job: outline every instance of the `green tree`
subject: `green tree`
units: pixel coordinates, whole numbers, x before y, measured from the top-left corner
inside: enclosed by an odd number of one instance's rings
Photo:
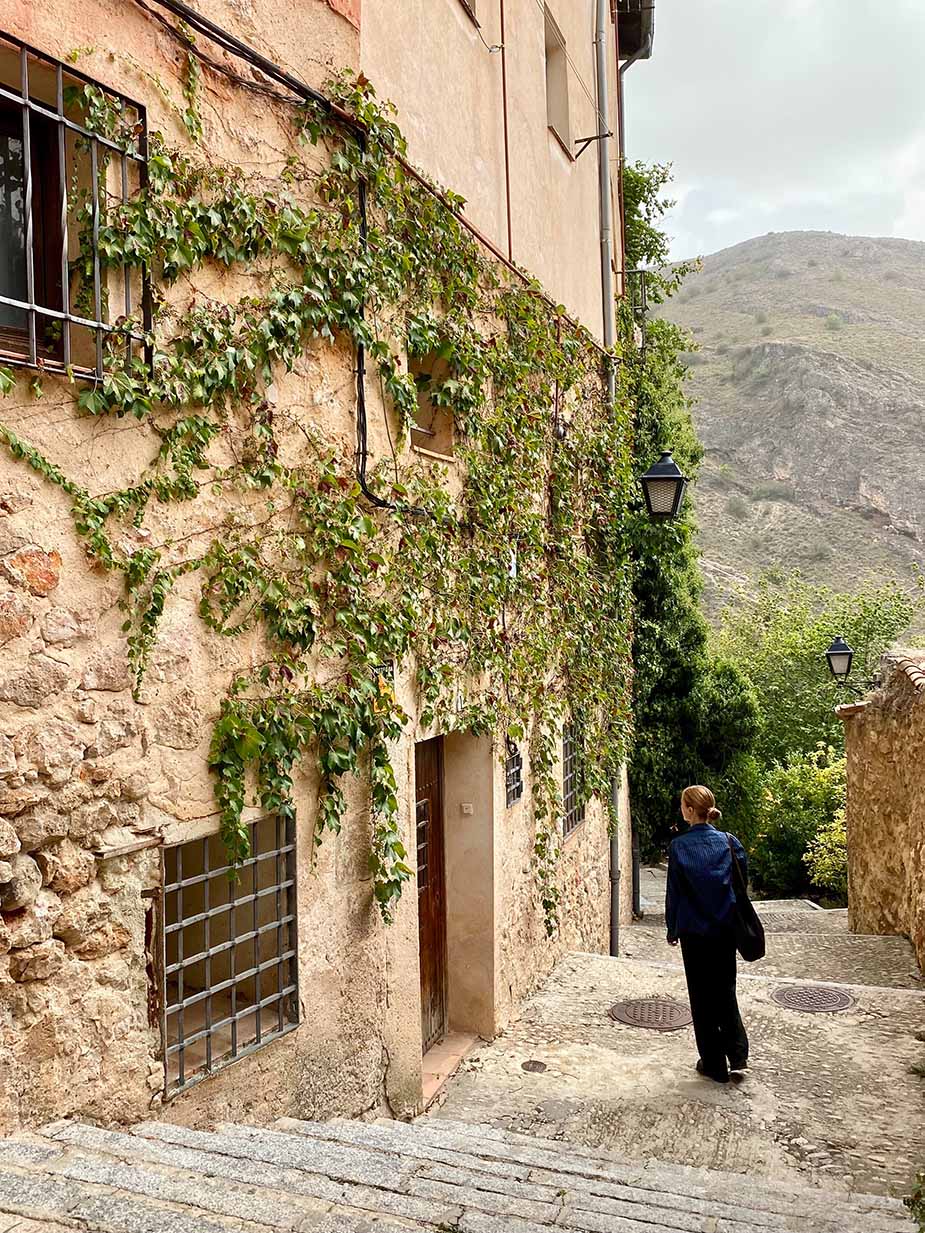
[[[824,655],[834,635],[841,634],[856,651],[851,679],[861,683],[872,675],[882,654],[913,621],[919,602],[916,591],[897,582],[869,583],[850,593],[837,593],[828,588],[806,582],[799,574],[785,576],[769,571],[750,594],[742,590],[722,614],[720,629],[712,643],[714,651],[736,665],[748,680],[759,702],[760,716],[754,752],[764,768],[785,764],[813,753],[821,743],[843,748],[843,727],[833,708],[846,699],[844,690],[831,678]]]
[[[757,704],[748,682],[735,663],[709,653],[707,626],[699,607],[702,584],[695,538],[696,526],[689,498],[679,520],[654,524],[647,518],[640,495],[635,496],[631,526],[634,563],[634,710],[636,738],[629,767],[634,821],[644,855],[655,856],[662,850],[679,811],[678,796],[688,782],[708,782],[722,801],[726,826],[748,835],[753,819],[757,768],[750,753],[758,722]],[[671,448],[680,467],[694,481],[704,452],[695,432],[684,387],[686,372],[681,356],[695,345],[686,333],[668,321],[653,318],[643,323],[645,348],[631,346],[635,319],[624,303],[622,323],[626,346],[621,378],[635,412],[633,457],[637,475],[645,471],[663,449]],[[660,195],[670,176],[668,167],[627,167],[623,191],[627,212],[627,268],[656,268],[649,280],[658,300],[673,293],[696,263],[684,263],[665,275],[669,240],[656,224],[670,204]]]

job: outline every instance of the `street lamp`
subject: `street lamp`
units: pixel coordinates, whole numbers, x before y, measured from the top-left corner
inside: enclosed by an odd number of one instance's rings
[[[683,501],[688,480],[674,461],[671,451],[664,451],[659,458],[640,479],[649,517],[654,520],[672,520],[678,517]]]
[[[854,654],[853,650],[845,641],[841,635],[835,637],[825,654],[833,677],[841,684],[846,684],[850,673]]]

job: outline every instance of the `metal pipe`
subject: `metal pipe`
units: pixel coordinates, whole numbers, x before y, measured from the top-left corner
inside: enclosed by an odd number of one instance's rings
[[[512,224],[512,208],[510,168],[507,77],[505,23],[505,0],[499,0],[502,85],[502,107],[505,177],[508,260],[513,261]]]
[[[610,956],[619,956],[620,900],[620,882],[619,827],[619,802],[620,788],[619,781],[615,778],[612,784],[611,830],[610,843]]]
[[[632,833],[632,912],[634,919],[641,919],[642,915],[640,878],[641,864],[638,833],[633,826]]]
[[[613,346],[615,337],[614,318],[613,262],[613,227],[610,170],[610,133],[609,126],[610,96],[608,74],[608,42],[607,37],[610,8],[609,0],[597,0],[595,40],[598,112],[598,156],[600,223],[600,249],[603,337],[605,349],[610,350]],[[612,365],[608,365],[608,399],[612,405],[615,386],[615,376]]]

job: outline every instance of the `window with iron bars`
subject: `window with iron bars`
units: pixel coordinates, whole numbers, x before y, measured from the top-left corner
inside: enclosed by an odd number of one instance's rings
[[[585,820],[585,802],[583,797],[578,755],[578,734],[573,722],[568,722],[563,731],[562,757],[563,777],[563,837],[567,837],[577,829]]]
[[[523,757],[518,747],[514,741],[508,738],[506,745],[505,776],[506,794],[506,807],[510,807],[523,796]]]
[[[251,857],[240,865],[235,879],[227,862],[224,846],[218,834],[163,849],[164,898],[162,932],[160,999],[167,1094],[183,1089],[243,1056],[253,1052],[298,1026],[299,1011],[297,961],[295,834],[293,821],[274,816],[257,821],[251,828]]]
[[[132,358],[144,352],[152,314],[146,270],[108,264],[101,258],[107,230],[119,226],[118,212],[146,183],[147,136],[144,107],[9,35],[0,33],[0,363],[100,380],[110,351]]]

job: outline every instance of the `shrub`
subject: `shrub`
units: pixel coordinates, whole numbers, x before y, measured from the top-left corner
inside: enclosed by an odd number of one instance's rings
[[[766,323],[768,319],[767,315],[764,311],[760,311],[755,314],[755,320],[757,324],[762,324]]]
[[[803,858],[821,832],[832,826],[838,813],[844,809],[845,783],[845,759],[831,746],[820,746],[814,752],[787,765],[774,767],[765,777],[758,812],[758,833],[752,855],[752,869],[756,884],[767,894],[778,897],[789,897],[808,893],[812,886],[810,872]]]
[[[792,485],[785,482],[771,481],[754,488],[751,495],[753,501],[769,501],[794,502],[796,498],[796,492]]]
[[[773,331],[773,327],[768,324],[763,327],[761,331],[762,336],[769,336]]]
[[[831,821],[823,825],[810,843],[803,858],[814,886],[829,892],[842,903],[847,902],[848,880],[848,862],[845,808],[837,810]]]
[[[729,515],[737,520],[744,520],[748,515],[749,511],[749,507],[746,501],[738,494],[734,494],[728,500],[726,504],[726,511]]]
[[[925,1172],[918,1174],[916,1187],[912,1194],[904,1199],[904,1204],[908,1207],[917,1223],[919,1233],[925,1233]]]
[[[842,317],[837,313],[834,312],[827,315],[825,319],[825,327],[831,331],[837,331],[842,329],[844,322]]]

